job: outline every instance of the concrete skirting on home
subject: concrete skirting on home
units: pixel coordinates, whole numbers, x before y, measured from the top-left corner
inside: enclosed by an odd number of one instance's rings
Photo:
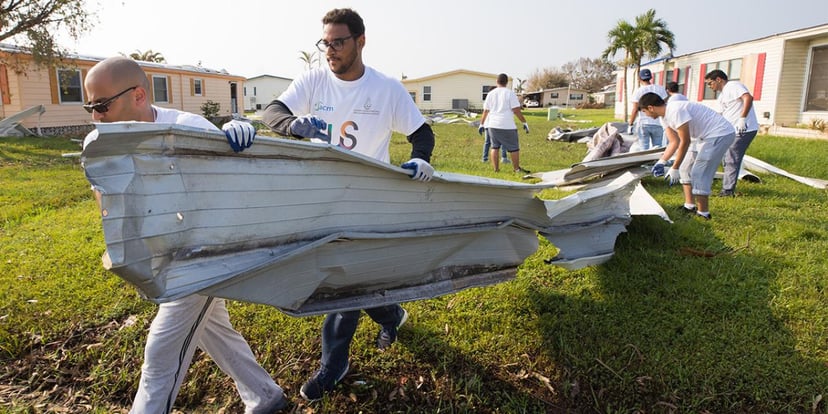
[[[800,138],[819,139],[828,140],[828,131],[822,131],[811,129],[795,128],[772,125],[773,126],[762,126],[760,129],[760,133],[771,135],[789,137]]]

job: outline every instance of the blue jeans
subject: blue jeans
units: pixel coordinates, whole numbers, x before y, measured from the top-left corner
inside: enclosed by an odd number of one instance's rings
[[[356,330],[362,311],[356,310],[329,314],[325,318],[322,330],[322,353],[321,362],[322,366],[333,372],[338,372],[344,368],[348,362],[350,345]],[[404,311],[400,305],[396,304],[367,309],[364,310],[375,322],[388,329],[394,328],[400,321]]]
[[[483,162],[488,161],[491,144],[491,140],[488,131],[487,127],[484,131],[485,140],[483,150],[483,154],[482,158]],[[508,159],[507,152],[505,148],[501,147],[502,151],[502,159]]]
[[[664,133],[663,128],[659,125],[639,125],[638,132],[638,137],[641,150],[649,149],[652,146],[653,148],[662,146]],[[650,145],[651,140],[653,145]]]

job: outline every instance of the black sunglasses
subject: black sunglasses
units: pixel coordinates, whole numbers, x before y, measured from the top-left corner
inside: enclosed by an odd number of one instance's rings
[[[132,90],[137,88],[139,86],[133,86],[126,89],[114,96],[106,99],[100,102],[94,103],[88,103],[83,105],[83,108],[89,113],[95,111],[99,113],[104,113],[108,111],[108,106],[118,98],[124,94]]]

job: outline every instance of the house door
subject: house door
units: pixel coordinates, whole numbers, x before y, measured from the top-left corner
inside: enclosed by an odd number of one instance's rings
[[[230,90],[231,114],[238,114],[239,112],[238,108],[237,91],[237,83],[231,81],[230,86]]]

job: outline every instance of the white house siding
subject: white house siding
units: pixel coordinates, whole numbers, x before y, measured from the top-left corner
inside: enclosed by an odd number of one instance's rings
[[[815,47],[824,46],[828,45],[828,33],[825,36],[813,39],[808,42],[807,49],[807,56],[804,62],[804,69],[802,75],[802,93],[800,99],[798,108],[800,108],[798,114],[797,123],[808,124],[815,119],[821,119],[828,122],[828,112],[824,111],[809,111],[805,112],[805,105],[809,86],[808,83],[810,74],[813,49]]]
[[[541,107],[546,107],[553,106],[574,108],[585,102],[589,102],[589,91],[564,87],[559,88],[545,89],[539,92],[525,93],[524,95],[533,97],[540,93],[540,100],[538,101]],[[570,95],[580,95],[582,99],[570,98]],[[557,98],[552,97],[554,93],[558,94]]]
[[[244,95],[244,107],[245,111],[254,111],[258,109],[263,109],[273,100],[280,96],[288,87],[292,81],[292,79],[266,75],[248,78],[245,84],[246,91],[242,90],[239,93]],[[260,108],[256,107],[260,104]]]
[[[776,124],[782,126],[792,126],[799,122],[802,105],[807,86],[806,73],[806,64],[810,45],[805,41],[789,41],[785,46],[785,56],[779,61],[780,73],[778,81],[779,90],[777,97],[774,120]],[[757,117],[761,115],[757,110]]]
[[[452,102],[456,99],[467,99],[471,110],[481,111],[483,104],[483,86],[495,87],[497,74],[489,74],[467,71],[455,71],[428,77],[402,81],[405,89],[414,94],[415,102],[421,111],[430,111],[452,109]],[[431,86],[431,101],[423,101],[423,86]],[[511,88],[511,78],[507,86]]]

